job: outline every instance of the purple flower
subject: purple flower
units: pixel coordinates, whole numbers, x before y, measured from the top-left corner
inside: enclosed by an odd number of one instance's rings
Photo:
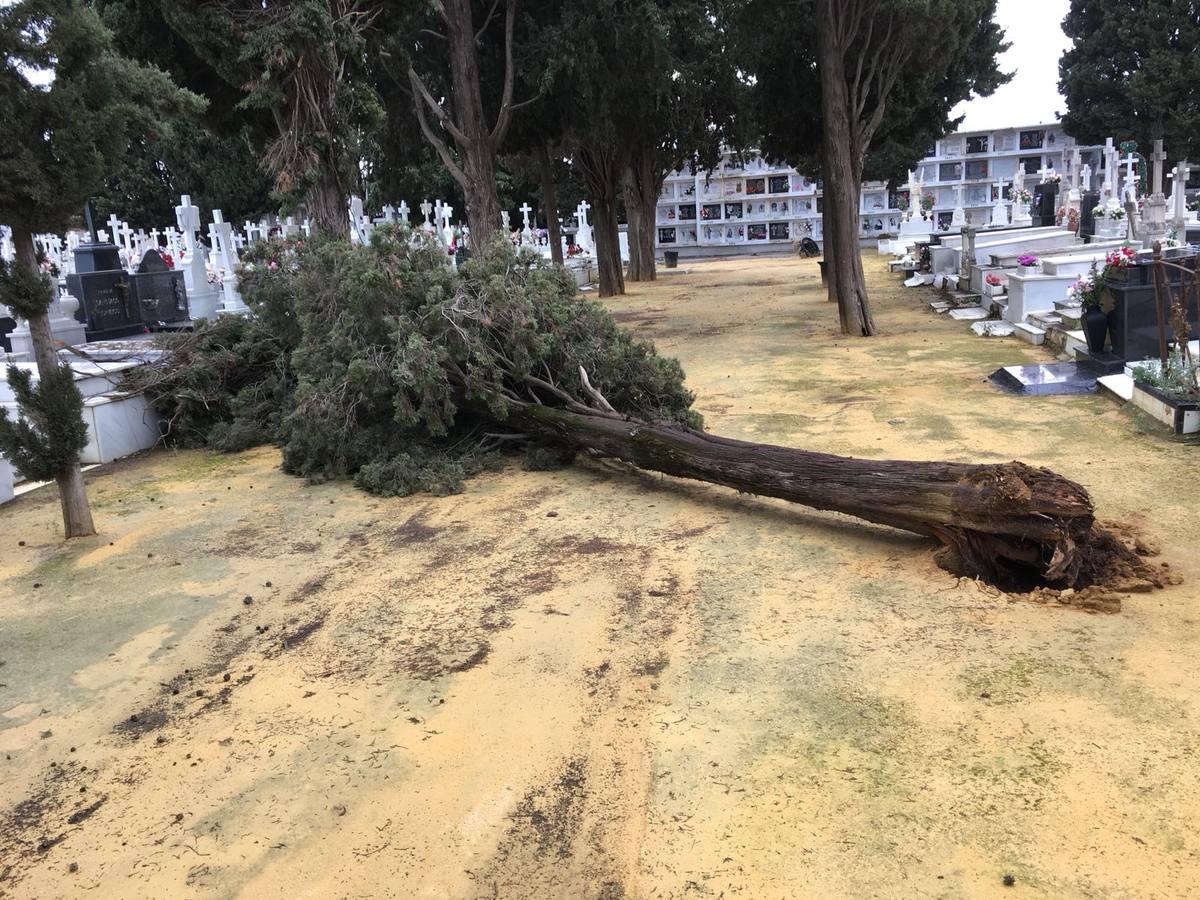
[[[1018,257],[1018,264],[1023,267],[1032,267],[1038,265],[1038,258],[1033,255],[1026,254]]]

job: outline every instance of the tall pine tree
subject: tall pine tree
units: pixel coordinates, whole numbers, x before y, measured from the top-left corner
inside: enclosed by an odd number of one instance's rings
[[[119,55],[95,11],[80,0],[24,0],[0,9],[0,179],[0,220],[11,226],[16,257],[0,282],[0,300],[28,320],[40,384],[22,391],[28,427],[8,425],[3,432],[5,453],[38,471],[37,458],[47,464],[60,488],[66,537],[95,533],[78,462],[80,407],[72,380],[63,376],[47,315],[54,287],[40,273],[32,234],[63,230],[136,138],[152,137],[168,119],[203,110],[201,98],[178,89],[164,72],[135,63]]]

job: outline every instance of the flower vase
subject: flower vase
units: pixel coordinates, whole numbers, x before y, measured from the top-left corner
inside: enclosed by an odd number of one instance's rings
[[[1086,309],[1081,317],[1081,323],[1089,352],[1094,354],[1103,353],[1105,345],[1105,340],[1108,329],[1108,317],[1098,306],[1091,306]]]
[[[1018,274],[1022,276],[1027,276],[1040,274],[1040,265],[1028,266],[1020,265],[1022,266],[1018,266]]]

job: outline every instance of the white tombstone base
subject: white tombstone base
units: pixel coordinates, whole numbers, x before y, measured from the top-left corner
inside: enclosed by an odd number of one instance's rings
[[[66,346],[82,345],[86,342],[86,326],[73,318],[65,317],[50,318],[50,326],[53,338],[56,343]],[[9,337],[14,355],[23,354],[25,359],[33,360],[33,345],[27,321],[22,319]]]
[[[195,293],[189,290],[187,296],[190,318],[194,321],[200,319],[213,320],[222,310],[222,297],[221,292],[211,289]]]

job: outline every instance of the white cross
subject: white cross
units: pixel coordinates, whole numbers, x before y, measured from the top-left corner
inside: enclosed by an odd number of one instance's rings
[[[579,205],[577,209],[583,224],[589,224],[587,214],[591,207],[591,205],[584,199]]]
[[[427,199],[420,204],[419,208],[423,215],[425,220],[424,225],[430,225],[430,214],[433,209],[433,207]]]
[[[1070,166],[1071,172],[1071,185],[1073,191],[1079,188],[1079,181],[1081,154],[1079,149],[1076,147],[1072,150]]]
[[[383,218],[385,222],[390,223],[395,222],[395,208],[389,204],[383,206],[382,209]]]
[[[510,220],[510,214],[508,210],[501,210],[501,224],[503,229],[506,233],[511,231]]]
[[[1004,201],[1003,190],[1007,183],[1005,179],[998,177],[994,185],[997,191],[997,195],[996,202],[999,203]]]
[[[1103,185],[1106,192],[1110,193],[1115,189],[1117,176],[1115,160],[1116,154],[1113,143],[1113,139],[1110,137],[1105,139],[1105,144],[1102,157],[1104,162],[1105,172],[1105,177]]]
[[[406,202],[402,200],[399,206],[398,211],[400,219],[404,224],[408,224],[409,219],[408,219],[410,210]]]
[[[117,235],[118,235],[121,223],[115,214],[111,214],[107,221],[109,228],[109,232],[112,236],[115,243]]]
[[[1138,159],[1131,152],[1121,162],[1126,166],[1124,192],[1125,198],[1136,200],[1136,178],[1134,170]]]
[[[190,250],[192,242],[190,237],[199,229],[199,209],[191,204],[191,199],[189,195],[181,195],[181,205],[175,208],[178,226],[184,236]]]
[[[1084,190],[1087,191],[1091,189],[1092,172],[1090,164],[1084,164],[1081,170],[1080,176],[1082,180],[1082,185]]]
[[[1047,177],[1053,170],[1054,168],[1043,165],[1042,168],[1038,169],[1037,173],[1041,182],[1044,183]]]
[[[523,214],[523,223],[526,230],[529,230],[530,224],[529,213],[533,210],[526,201],[518,210]]]

